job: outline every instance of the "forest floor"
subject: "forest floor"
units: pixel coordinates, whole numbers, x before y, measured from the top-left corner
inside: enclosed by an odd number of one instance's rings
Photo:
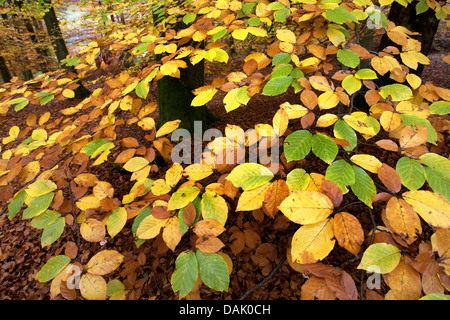
[[[219,300],[238,299],[270,275],[269,281],[250,293],[246,299],[254,300],[289,299],[300,299],[301,288],[309,276],[293,269],[284,258],[291,237],[298,227],[290,222],[280,213],[273,219],[258,211],[252,214],[246,213],[230,213],[228,223],[239,228],[245,235],[245,244],[239,249],[233,241],[230,229],[220,236],[225,245],[224,250],[233,260],[233,271],[230,276],[230,284],[227,292],[217,292],[204,286],[195,294],[187,297],[197,299],[215,299]],[[50,247],[40,248],[40,231],[31,227],[28,222],[17,217],[10,221],[5,215],[0,218],[0,300],[42,300],[49,299],[49,283],[40,283],[33,278],[49,258],[64,251],[66,241],[74,241],[75,233],[68,231]],[[115,239],[109,239],[103,248],[118,250],[125,255],[125,260],[115,278],[119,275],[129,292],[128,299],[150,299],[173,300],[179,298],[171,289],[170,279],[175,267],[175,259],[178,253],[189,247],[190,243],[180,243],[175,255],[165,245],[160,236],[136,248],[130,226],[128,224]],[[280,104],[285,101],[295,102],[298,97],[292,91],[277,97],[254,96],[246,107],[227,113],[219,96],[207,105],[221,119],[211,127],[222,129],[228,124],[239,125],[245,130],[259,123],[270,123]],[[424,69],[422,80],[450,89],[450,65],[442,61],[442,57],[448,54],[448,32],[444,27],[445,32],[440,32],[435,39],[435,45],[429,57],[432,63]],[[323,263],[341,268],[350,274],[359,290],[367,277],[366,273],[356,269],[360,259],[337,245]],[[130,186],[129,177],[112,170],[113,164],[106,164],[101,170],[99,179],[114,182],[117,197],[121,199],[120,192],[129,190]],[[21,127],[26,126],[27,112],[32,112],[39,116],[48,110],[54,115],[76,101],[63,103],[56,101],[47,104],[45,110],[32,110],[25,108],[19,116],[10,121]],[[366,237],[372,231],[373,225],[367,207],[359,204],[347,206],[348,212],[353,212],[362,223]],[[102,248],[100,244],[84,242],[80,263],[86,263],[91,255]],[[364,292],[366,299],[369,294],[371,299],[382,299],[388,288],[384,283],[378,291]],[[377,157],[382,161],[394,167],[397,159],[389,158],[391,153],[380,154],[377,148]],[[373,211],[376,224],[381,222],[381,206],[375,205]],[[308,165],[315,172],[323,172],[325,168],[322,164],[313,162]],[[12,124],[8,122],[5,128],[0,128],[0,137],[7,136],[7,130]],[[342,205],[347,205],[356,200],[349,196]],[[448,158],[448,147],[444,148],[440,153]],[[209,71],[209,76],[216,77],[219,70]],[[93,89],[101,84],[97,84],[87,87]],[[274,275],[269,274],[276,268]],[[367,146],[369,154],[371,147]],[[121,132],[125,135],[130,132]]]

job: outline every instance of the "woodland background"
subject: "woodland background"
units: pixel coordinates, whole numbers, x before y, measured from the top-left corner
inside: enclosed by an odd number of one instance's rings
[[[223,251],[233,258],[233,269],[228,292],[218,292],[204,286],[191,298],[214,299],[238,299],[270,276],[270,280],[249,294],[251,300],[278,299],[299,299],[308,275],[297,271],[283,259],[291,237],[297,227],[281,214],[273,220],[268,218],[261,209],[250,213],[239,212],[229,216],[231,228],[222,235],[221,239],[225,245]],[[41,283],[34,278],[48,258],[68,250],[62,244],[75,241],[76,234],[67,231],[53,245],[42,248],[40,241],[41,231],[30,227],[28,220],[16,219],[9,221],[5,214],[0,219],[0,299],[26,299],[30,300],[50,299],[49,283]],[[128,299],[179,299],[172,289],[170,278],[175,269],[175,256],[160,237],[137,248],[130,228],[124,228],[119,236],[108,240],[105,244],[85,242],[78,248],[81,261],[87,261],[93,252],[103,249],[114,249],[126,256],[118,274],[128,291]],[[25,77],[29,71],[34,74],[44,65],[50,70],[57,70],[58,62],[53,54],[44,55],[46,60],[42,61],[42,50],[52,47],[45,35],[45,27],[41,21],[31,21],[40,39],[38,46],[25,30],[27,21],[17,20],[17,25],[2,25],[2,41],[7,40],[7,51],[1,50],[13,77]],[[270,122],[282,102],[295,100],[296,95],[292,89],[281,95],[270,97],[258,95],[252,98],[245,108],[227,112],[223,105],[223,96],[216,95],[206,106],[221,119],[210,126],[223,130],[230,123],[241,127],[245,130],[259,123]],[[77,54],[77,43],[93,41],[98,35],[98,26],[82,18],[76,1],[54,2],[56,13],[59,19],[64,38],[71,54]],[[443,57],[448,55],[450,32],[444,19],[438,30],[429,57],[431,64],[425,67],[421,77],[424,82],[430,82],[450,90],[450,65],[443,61]],[[30,113],[34,113],[38,119],[49,112],[50,121],[62,110],[75,106],[80,102],[76,100],[54,100],[38,108],[25,108],[16,116],[0,118],[0,137],[8,137],[11,124],[27,128]],[[133,184],[130,180],[130,175],[121,171],[115,163],[109,162],[91,170],[100,180],[109,182],[114,185],[116,195],[120,198],[129,191]],[[322,261],[326,265],[354,271],[350,274],[358,286],[366,279],[357,268],[359,260],[343,248],[336,246],[332,254]],[[245,48],[236,47],[237,54],[231,55],[228,63],[217,68],[206,63],[205,78],[210,79],[227,74],[242,64],[242,55],[246,53]],[[100,69],[83,82],[88,90],[93,91],[104,86],[105,79],[116,71],[109,69]],[[397,159],[392,159],[390,152],[383,152],[368,145],[360,147],[368,154],[376,154],[380,161],[394,167]],[[135,127],[122,126],[116,130],[118,140],[128,137],[140,138]],[[447,158],[450,153],[450,142],[447,134],[444,143],[431,150]],[[382,299],[389,289],[384,282],[381,289],[367,293],[371,299]],[[366,235],[371,231],[372,222],[367,216],[359,218]],[[356,200],[348,196],[342,205],[349,205],[348,210],[358,211],[363,204],[350,204]],[[108,17],[106,29],[112,23],[121,23],[119,19],[127,19],[127,14]],[[308,164],[319,171],[326,169],[324,163],[318,160]],[[69,290],[61,293],[65,299],[74,299],[78,296]],[[235,241],[238,228],[245,236],[242,241]],[[432,233],[432,229],[423,229],[424,239]],[[380,210],[382,204],[374,203],[374,211]],[[158,110],[149,115],[157,120]],[[162,177],[166,168],[160,167]],[[156,92],[156,87],[150,87],[151,92]],[[381,217],[377,217],[377,222],[381,223]],[[186,248],[189,243],[179,245]],[[275,267],[277,272],[271,274]],[[154,98],[155,93],[147,102]]]

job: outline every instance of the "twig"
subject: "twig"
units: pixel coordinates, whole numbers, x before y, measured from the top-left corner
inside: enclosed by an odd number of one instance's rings
[[[263,286],[266,282],[270,280],[279,268],[283,265],[286,260],[286,254],[280,261],[277,266],[273,269],[271,273],[267,276],[259,283],[255,286],[245,292],[243,296],[238,299],[240,300],[244,300],[250,293],[259,288]]]

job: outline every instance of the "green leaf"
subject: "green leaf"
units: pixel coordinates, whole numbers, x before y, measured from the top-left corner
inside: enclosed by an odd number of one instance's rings
[[[443,196],[449,203],[450,201],[450,180],[448,176],[443,176],[441,172],[430,167],[425,167],[424,169],[425,175],[427,182],[434,192],[439,194]]]
[[[23,213],[22,219],[29,219],[34,217],[40,214],[46,210],[47,210],[53,200],[54,194],[53,192],[32,199]]]
[[[450,160],[442,156],[435,153],[427,153],[422,155],[419,159],[425,164],[441,173],[442,176],[447,179],[450,177]]]
[[[286,22],[286,17],[290,14],[290,10],[288,8],[284,8],[280,10],[275,12],[274,15],[274,20],[277,22]]]
[[[18,212],[20,212],[22,206],[27,196],[27,194],[24,189],[23,189],[16,193],[16,194],[11,202],[8,206],[8,218],[11,220],[15,217]]]
[[[234,168],[226,178],[226,180],[232,182],[234,186],[238,188],[241,187],[244,191],[253,189],[258,187],[264,184],[272,179],[274,175],[269,169],[260,164],[254,163],[243,163]]]
[[[143,99],[146,99],[149,92],[149,84],[145,79],[143,80],[141,80],[136,87],[135,90],[137,96]]]
[[[270,96],[274,96],[279,95],[286,92],[286,91],[289,87],[291,85],[292,81],[293,78],[288,76],[282,76],[275,79],[272,79],[267,82],[263,89],[263,95]]]
[[[188,12],[183,18],[183,22],[187,25],[194,21],[196,17],[196,14],[191,12]]]
[[[355,182],[355,173],[352,167],[349,163],[342,159],[333,162],[326,170],[325,179],[329,181],[333,182],[338,185],[344,195],[348,192],[347,186],[352,186]]]
[[[398,84],[394,84],[383,86],[381,87],[379,93],[382,97],[386,99],[390,95],[392,99],[394,101],[401,101],[409,99],[412,97],[412,92],[410,88],[405,85],[400,84],[396,83]]]
[[[193,251],[183,251],[177,258],[175,262],[176,268],[174,272],[171,277],[171,281],[173,292],[180,291],[180,299],[186,296],[194,287],[199,275],[197,256]]]
[[[373,200],[377,192],[375,185],[373,181],[370,177],[365,171],[365,170],[359,167],[360,166],[353,165],[353,169],[355,173],[355,183],[351,187],[352,192],[358,197],[358,199],[365,203],[365,204],[371,208],[373,208]]]
[[[89,157],[93,156],[96,151],[103,146],[109,143],[112,143],[108,140],[104,139],[98,139],[92,141],[87,144],[82,148],[81,152],[86,153]]]
[[[251,26],[255,27],[259,26],[260,22],[261,22],[260,18],[256,17],[251,17],[253,18],[248,19],[248,25]]]
[[[343,24],[349,20],[354,21],[352,22],[358,23],[358,21],[350,12],[350,11],[343,7],[338,7],[336,8],[331,10],[327,10],[325,13],[325,17],[329,20],[338,24]]]
[[[325,162],[329,164],[335,159],[338,153],[338,147],[336,143],[329,137],[322,134],[315,134],[312,139],[312,145],[311,143],[313,153]]]
[[[254,9],[256,7],[256,3],[246,3],[242,5],[242,11],[247,15],[251,13]]]
[[[64,269],[64,268],[71,260],[70,258],[64,255],[58,255],[49,259],[47,262],[36,275],[35,279],[41,282],[46,282],[51,280],[60,272]]]
[[[420,298],[419,300],[450,300],[450,295],[447,295],[439,293],[430,293],[432,294],[428,294]]]
[[[285,156],[287,161],[296,161],[304,159],[311,151],[312,139],[312,135],[309,131],[305,130],[297,130],[286,137],[284,141],[284,146],[283,144]]]
[[[202,196],[201,205],[202,209],[201,210],[203,219],[214,219],[218,221],[223,225],[226,223],[228,215],[228,207],[226,202],[224,198],[217,194],[213,192],[205,192]]]
[[[350,147],[346,146],[343,146],[343,149],[347,151],[353,150],[356,147],[357,143],[357,137],[356,133],[353,128],[352,128],[348,125],[346,121],[340,119],[339,118],[334,125],[334,129],[333,130],[335,138],[347,140],[346,141],[350,143]]]
[[[125,290],[125,286],[124,285],[121,281],[117,279],[113,279],[107,283],[107,296],[111,296],[117,293],[119,293]]]
[[[311,180],[310,176],[306,172],[305,170],[300,168],[296,168],[289,172],[286,178],[286,184],[287,184],[290,191],[290,192],[294,192],[302,190],[305,190],[308,186]]]
[[[204,253],[198,250],[196,253],[199,267],[199,271],[200,277],[204,284],[213,289],[220,291],[228,291],[229,281],[230,281],[229,276],[227,264],[225,260],[217,253]]]
[[[41,246],[44,247],[49,245],[56,241],[62,234],[64,230],[65,224],[65,219],[64,217],[60,217],[53,221],[45,227],[41,236]]]
[[[44,105],[54,99],[54,95],[52,94],[45,96],[40,102],[41,105]]]
[[[351,68],[355,68],[359,65],[360,61],[360,59],[358,55],[352,51],[348,49],[339,49],[337,53],[337,57],[338,61],[342,63],[344,65]]]
[[[420,163],[417,160],[406,157],[401,157],[398,161],[396,165],[396,169],[401,179],[402,184],[410,190],[417,190],[422,187],[425,181],[424,169]]]
[[[49,225],[51,223],[60,217],[62,216],[59,212],[51,210],[47,210],[32,219],[30,223],[32,227],[39,229],[43,229]]]
[[[446,101],[437,101],[430,105],[429,109],[431,113],[435,114],[444,115],[449,114],[450,112],[450,102]]]
[[[377,79],[378,78],[375,71],[365,68],[359,70],[355,73],[355,77],[358,79],[367,80]]]
[[[394,270],[397,266],[400,261],[401,253],[399,249],[393,245],[386,243],[377,243],[369,246],[364,253],[360,263],[357,269],[361,269],[382,274],[388,273]]]
[[[272,60],[272,65],[275,66],[282,64],[287,64],[291,62],[291,55],[288,53],[283,53],[283,52],[275,55]]]
[[[275,79],[284,76],[284,77],[289,76],[292,70],[293,70],[293,66],[290,64],[280,64],[273,70],[270,76],[270,79]]]

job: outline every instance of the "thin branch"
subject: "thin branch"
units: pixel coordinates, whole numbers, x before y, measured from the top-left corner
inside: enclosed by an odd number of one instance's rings
[[[243,300],[251,293],[255,290],[261,287],[267,282],[271,279],[278,269],[283,265],[286,260],[286,254],[280,261],[277,266],[273,269],[271,273],[267,276],[259,283],[255,286],[245,292],[243,296],[239,298],[239,300]]]

